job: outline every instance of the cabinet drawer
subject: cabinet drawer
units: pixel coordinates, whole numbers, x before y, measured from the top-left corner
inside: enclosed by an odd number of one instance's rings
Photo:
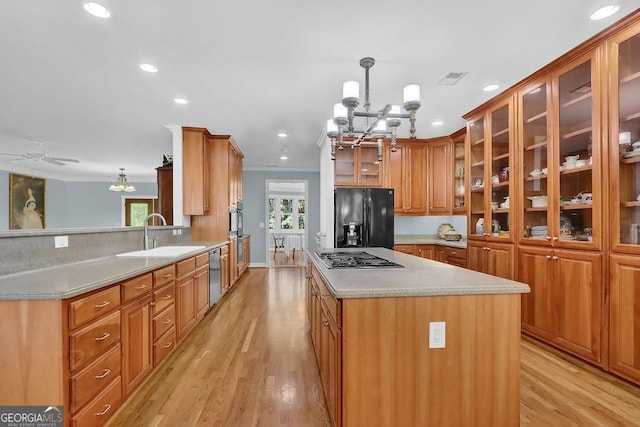
[[[176,331],[174,326],[162,336],[154,345],[154,365],[156,366],[175,348],[176,340]]]
[[[117,311],[95,322],[86,327],[70,334],[69,341],[70,356],[69,358],[71,371],[83,365],[94,357],[113,345],[120,341],[120,311]]]
[[[322,303],[325,305],[333,320],[340,329],[341,325],[341,304],[328,289],[320,277],[320,276],[315,267],[312,271],[313,278],[318,288],[318,289]]]
[[[122,303],[125,303],[145,294],[149,293],[152,289],[153,280],[152,277],[152,272],[144,275],[140,276],[122,283],[121,285],[122,293]]]
[[[120,290],[119,286],[114,286],[94,294],[72,302],[69,307],[69,328],[73,329],[88,321],[107,313],[120,305]]]
[[[208,266],[209,260],[209,254],[208,252],[196,256],[195,258],[196,262],[195,267],[198,268],[202,267],[206,265]]]
[[[463,259],[467,259],[467,253],[466,249],[449,247],[445,247],[445,253],[447,257]]]
[[[111,416],[115,413],[122,403],[121,378],[119,377],[112,382],[104,392],[99,395],[82,410],[71,419],[71,427],[103,426]]]
[[[193,257],[176,263],[176,276],[179,278],[185,275],[192,273],[195,269],[196,262],[195,261],[195,257]]]
[[[157,340],[171,328],[175,326],[175,306],[176,305],[172,304],[164,311],[156,316],[153,321],[154,325],[153,334],[153,338],[154,342]]]
[[[227,245],[225,245],[220,248],[220,254],[223,255],[227,255],[229,252],[229,246]]]
[[[154,288],[158,288],[162,286],[175,280],[175,267],[172,263],[172,265],[159,269],[153,272],[153,278]]]
[[[155,291],[154,292],[153,303],[154,301],[153,312],[154,317],[158,313],[162,312],[165,309],[170,305],[174,303],[175,299],[175,284],[171,284]]]
[[[70,378],[71,391],[70,397],[71,407],[71,412],[74,413],[86,403],[102,391],[116,378],[120,376],[121,368],[121,347],[118,345],[80,372]]]

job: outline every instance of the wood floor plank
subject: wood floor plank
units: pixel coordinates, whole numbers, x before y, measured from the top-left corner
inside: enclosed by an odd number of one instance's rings
[[[107,426],[152,426],[156,427],[195,426],[271,427],[276,426],[307,427],[330,426],[309,331],[306,309],[306,286],[303,268],[251,268],[234,287],[154,373],[115,414]],[[640,388],[603,372],[566,354],[524,337],[522,341],[521,364],[521,426],[577,426],[581,427],[624,426],[640,426]]]

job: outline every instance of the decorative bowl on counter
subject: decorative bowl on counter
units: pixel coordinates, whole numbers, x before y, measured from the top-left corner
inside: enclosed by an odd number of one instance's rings
[[[451,230],[444,233],[444,240],[449,241],[458,241],[462,239],[462,235],[454,230]]]
[[[450,231],[454,231],[455,233],[454,227],[449,223],[443,223],[439,225],[437,233],[438,233],[438,237],[442,239],[445,239],[445,233],[449,232]]]

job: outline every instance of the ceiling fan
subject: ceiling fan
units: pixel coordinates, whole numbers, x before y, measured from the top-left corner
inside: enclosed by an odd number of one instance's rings
[[[26,160],[40,161],[48,163],[59,166],[64,166],[68,163],[79,163],[79,160],[70,158],[54,157],[41,152],[27,152],[26,154],[4,153],[0,153],[0,155],[5,156],[13,156],[17,158],[10,160],[13,162],[17,161]]]

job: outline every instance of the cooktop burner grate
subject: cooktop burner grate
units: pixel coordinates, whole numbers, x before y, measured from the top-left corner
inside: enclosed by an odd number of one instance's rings
[[[377,256],[364,252],[316,252],[316,253],[328,268],[396,268],[398,267],[403,268],[404,266]]]

